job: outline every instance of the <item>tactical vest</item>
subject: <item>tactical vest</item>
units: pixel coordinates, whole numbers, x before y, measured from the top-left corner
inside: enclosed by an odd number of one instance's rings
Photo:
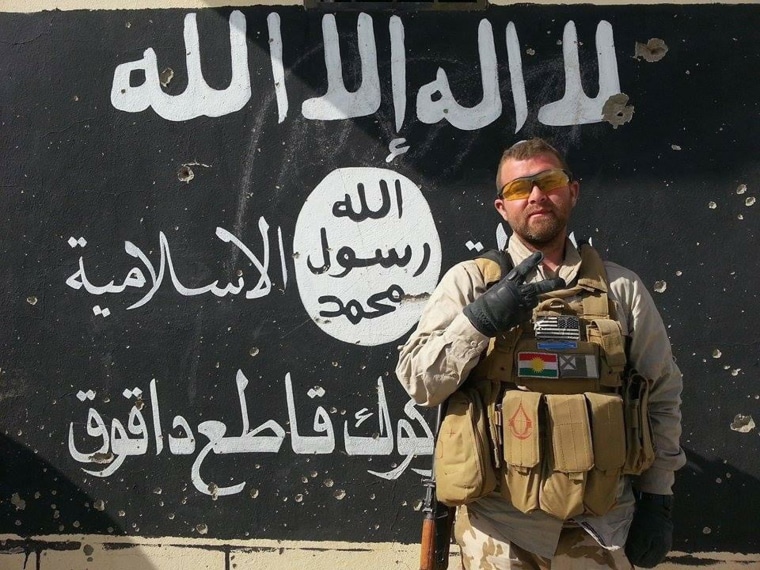
[[[526,513],[539,509],[562,520],[584,513],[602,515],[615,505],[622,474],[642,473],[655,458],[646,408],[649,382],[626,368],[625,337],[608,296],[608,282],[602,260],[592,247],[583,244],[576,286],[544,295],[527,322],[492,339],[487,350],[464,384],[450,397],[436,444],[435,471],[438,499],[447,504],[463,504],[478,499],[496,489],[518,509]],[[488,287],[501,279],[505,268],[490,258],[476,259]]]

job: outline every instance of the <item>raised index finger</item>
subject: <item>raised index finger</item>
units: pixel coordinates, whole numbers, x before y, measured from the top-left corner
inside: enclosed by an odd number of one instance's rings
[[[523,283],[529,273],[537,267],[543,259],[543,252],[537,251],[532,254],[515,267],[507,274],[506,279],[519,284]]]
[[[549,279],[540,281],[532,284],[535,289],[536,294],[539,295],[553,291],[558,289],[562,289],[566,287],[566,283],[564,279],[560,278]]]

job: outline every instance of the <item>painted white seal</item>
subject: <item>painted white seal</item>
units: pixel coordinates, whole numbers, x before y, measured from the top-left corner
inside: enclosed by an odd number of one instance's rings
[[[408,178],[390,170],[370,167],[339,168],[327,175],[310,194],[299,213],[294,236],[294,258],[299,294],[309,316],[327,334],[346,343],[374,346],[396,340],[410,329],[418,320],[427,297],[437,284],[441,265],[441,244],[429,207],[418,186]]]

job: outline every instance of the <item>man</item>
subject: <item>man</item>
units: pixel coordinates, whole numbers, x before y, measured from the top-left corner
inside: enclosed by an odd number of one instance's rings
[[[465,569],[531,569],[652,567],[662,561],[672,545],[672,487],[675,473],[686,461],[679,445],[681,374],[673,359],[667,334],[649,293],[634,272],[600,259],[589,245],[578,249],[568,238],[568,223],[579,196],[579,183],[573,179],[563,156],[543,139],[521,141],[505,151],[497,170],[495,208],[514,231],[506,250],[515,270],[498,275],[496,284],[487,283],[482,260],[464,261],[446,273],[430,299],[415,331],[401,349],[396,374],[416,403],[433,407],[443,402],[466,382],[489,381],[502,388],[490,409],[490,446],[495,449],[491,464],[498,481],[495,488],[458,508],[455,532]],[[581,410],[592,409],[600,399],[622,411],[622,393],[630,367],[651,381],[647,402],[654,447],[649,460],[620,468],[621,458],[606,475],[593,472],[611,455],[632,454],[631,445],[623,442],[621,450],[608,450],[608,437],[593,430],[602,421],[590,411],[572,412],[569,423],[587,427],[566,432],[557,418],[581,399]],[[566,435],[576,447],[579,436],[588,448],[585,467],[555,468]],[[592,298],[603,299],[602,318],[587,315]],[[521,463],[526,451],[539,450],[534,467]],[[596,258],[600,276],[596,288],[587,286]],[[612,336],[593,338],[596,322]],[[619,420],[613,431],[621,434],[631,422]],[[606,491],[597,483],[611,472]],[[561,370],[569,358],[576,372]],[[529,436],[535,440],[526,449],[524,440]],[[572,306],[574,311],[563,317],[562,311]],[[446,454],[436,451],[437,463]]]

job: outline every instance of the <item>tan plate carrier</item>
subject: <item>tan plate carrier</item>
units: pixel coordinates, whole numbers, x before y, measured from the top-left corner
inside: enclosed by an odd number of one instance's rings
[[[625,338],[608,297],[608,282],[601,258],[593,248],[584,244],[580,249],[582,261],[576,286],[544,295],[529,321],[492,339],[488,349],[466,381],[449,398],[435,449],[435,473],[437,498],[450,506],[472,502],[496,489],[520,511],[529,512],[538,509],[562,520],[584,513],[602,515],[614,506],[622,475],[643,473],[654,461],[654,450],[646,403],[651,383],[627,366]],[[547,352],[545,343],[536,339],[533,323],[546,316],[579,317],[580,339],[568,345],[572,347]],[[553,378],[528,377],[517,368],[519,354],[545,356],[557,370]],[[502,266],[489,258],[478,258],[476,262],[489,286],[501,279]],[[558,358],[568,356],[588,362],[594,374],[565,371],[559,377]],[[536,358],[538,370],[544,364]]]

